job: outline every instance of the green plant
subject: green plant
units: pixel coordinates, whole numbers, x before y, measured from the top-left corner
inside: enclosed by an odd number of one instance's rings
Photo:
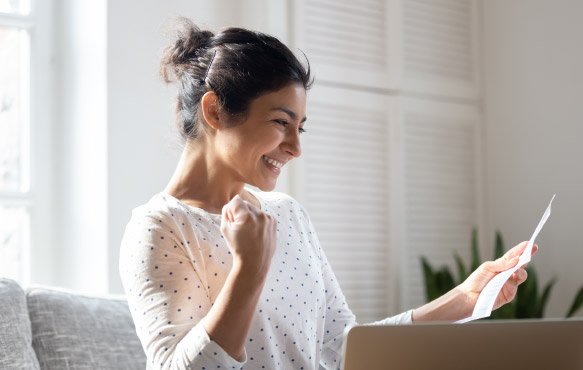
[[[556,278],[551,279],[544,287],[541,293],[539,294],[537,273],[530,263],[526,268],[528,279],[519,286],[515,300],[492,312],[491,319],[542,318],[553,287],[557,280]],[[458,280],[457,281],[447,266],[434,270],[425,257],[421,256],[421,261],[425,284],[427,301],[430,301],[444,294],[465,280],[481,263],[478,246],[477,230],[472,231],[471,246],[471,261],[468,269],[457,252],[454,252],[454,258],[456,263]],[[583,285],[579,290],[566,316],[571,318],[583,305]],[[501,257],[504,253],[503,241],[500,232],[496,232],[496,237],[494,253],[494,259]]]

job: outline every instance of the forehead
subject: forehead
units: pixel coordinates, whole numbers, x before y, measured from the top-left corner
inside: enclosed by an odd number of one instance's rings
[[[300,120],[305,116],[306,106],[306,92],[303,86],[299,84],[290,84],[276,91],[265,94],[254,100],[251,104],[250,109],[256,111],[264,111],[283,112],[288,111],[294,113]]]

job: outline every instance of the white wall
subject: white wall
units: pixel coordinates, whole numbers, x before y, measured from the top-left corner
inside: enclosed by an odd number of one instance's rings
[[[51,98],[55,100],[55,157],[54,176],[56,196],[54,202],[55,210],[45,222],[56,226],[54,247],[49,255],[42,253],[46,260],[34,262],[54,266],[52,278],[33,276],[33,282],[59,285],[78,290],[103,293],[107,290],[107,268],[106,251],[107,199],[106,136],[107,132],[106,111],[106,28],[105,19],[106,5],[104,1],[80,2],[73,0],[55,0],[56,50],[54,63],[56,67],[56,87]],[[42,245],[33,245],[33,250],[40,250]],[[41,243],[51,245],[46,240]]]
[[[58,136],[54,129],[56,108],[53,100],[46,97],[55,96],[56,69],[54,61],[56,53],[53,41],[56,32],[53,20],[55,11],[53,0],[47,0],[35,3],[34,12],[44,16],[37,16],[31,40],[34,60],[31,66],[31,103],[34,108],[31,113],[31,163],[32,169],[31,188],[33,207],[31,215],[31,227],[34,231],[31,236],[30,241],[32,246],[41,246],[30,250],[30,265],[23,283],[40,282],[55,283],[56,268],[53,264],[47,263],[55,253],[54,248],[57,232],[47,220],[55,218],[55,208],[57,201],[54,196],[56,190],[55,183],[55,166],[51,165],[55,162],[56,155],[55,150]]]
[[[583,260],[583,241],[579,234],[583,227],[583,165],[580,161],[583,157],[583,47],[583,2],[576,0],[483,0],[485,101],[487,174],[486,172],[488,237],[492,244],[495,229],[501,230],[507,247],[530,237],[553,193],[557,193],[551,216],[537,240],[541,248],[533,263],[539,275],[539,285],[554,276],[559,278],[551,297],[546,316],[563,316],[567,311],[578,288],[583,285],[583,269],[579,266]]]

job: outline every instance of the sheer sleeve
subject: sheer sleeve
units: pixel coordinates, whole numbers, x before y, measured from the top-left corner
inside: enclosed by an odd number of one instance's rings
[[[186,248],[186,245],[200,242],[191,235],[185,235],[181,230],[180,220],[176,220],[177,215],[168,215],[162,212],[144,214],[135,210],[132,219],[128,225],[122,242],[120,260],[120,272],[137,332],[148,359],[148,369],[214,369],[219,368],[240,369],[246,361],[246,352],[241,359],[233,359],[216,343],[210,339],[203,325],[204,319],[211,306],[208,292],[211,282],[207,281],[203,257],[196,254],[201,248]]]

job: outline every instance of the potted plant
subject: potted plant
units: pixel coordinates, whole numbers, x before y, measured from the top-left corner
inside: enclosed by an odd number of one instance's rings
[[[537,273],[530,263],[526,268],[528,279],[519,286],[515,300],[492,312],[490,319],[509,319],[542,318],[553,287],[558,279],[552,278],[539,293]],[[472,231],[471,250],[471,265],[467,268],[458,253],[454,251],[454,257],[458,271],[457,280],[446,265],[436,270],[432,267],[426,258],[422,256],[421,260],[426,292],[426,300],[430,301],[444,294],[462,282],[482,263],[479,255],[476,228]],[[569,310],[566,314],[567,318],[572,316],[583,306],[583,285],[575,297]],[[501,233],[497,230],[495,243],[494,260],[500,257],[505,253]]]

